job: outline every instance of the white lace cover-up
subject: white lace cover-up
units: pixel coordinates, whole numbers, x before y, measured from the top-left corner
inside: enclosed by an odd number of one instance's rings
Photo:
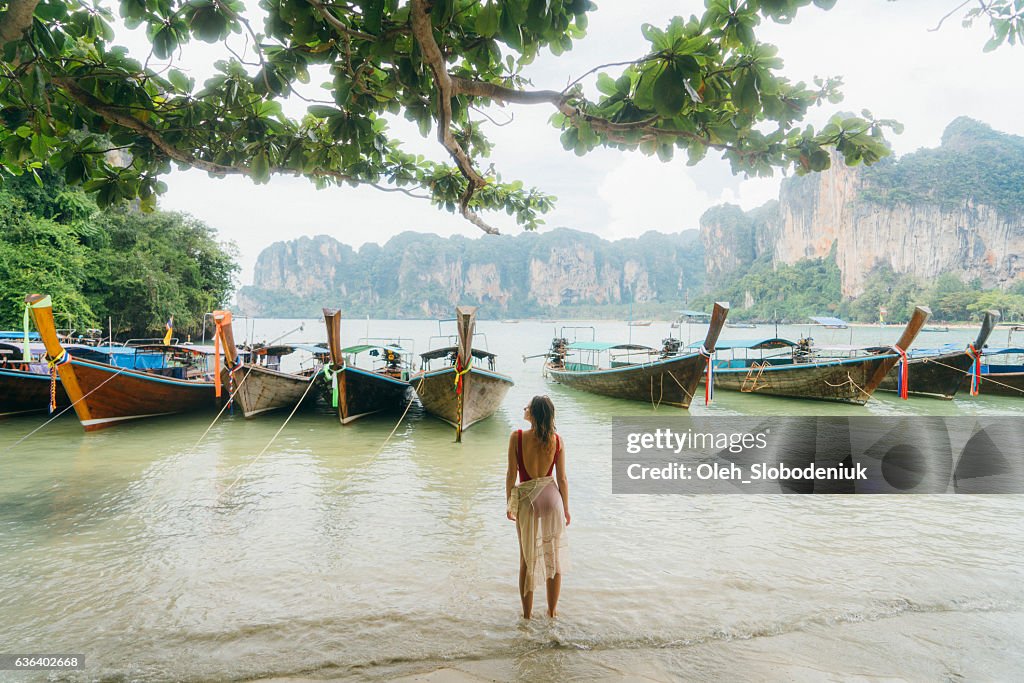
[[[523,590],[525,594],[533,591],[536,584],[552,578],[557,574],[564,574],[569,567],[568,550],[563,503],[557,484],[551,475],[523,481],[513,489],[506,509],[516,522],[522,559],[527,569]]]

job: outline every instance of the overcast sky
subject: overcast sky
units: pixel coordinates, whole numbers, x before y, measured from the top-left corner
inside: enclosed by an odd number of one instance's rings
[[[809,81],[815,76],[843,76],[845,101],[812,111],[809,121],[819,125],[838,109],[857,112],[868,107],[876,116],[897,119],[907,127],[901,136],[889,136],[898,155],[938,144],[944,127],[960,114],[979,119],[1002,131],[1024,136],[1024,94],[1019,87],[1024,48],[1005,47],[988,54],[981,52],[989,30],[981,21],[973,29],[961,29],[958,13],[936,32],[930,31],[960,0],[840,0],[831,12],[805,7],[791,25],[762,24],[758,39],[778,45],[788,78]],[[729,200],[749,210],[776,196],[781,175],[771,179],[745,180],[731,176],[728,165],[709,154],[703,164],[689,168],[680,160],[667,164],[641,154],[599,150],[581,159],[561,148],[558,131],[547,122],[552,110],[545,106],[493,109],[498,120],[513,113],[515,121],[504,127],[487,126],[496,147],[491,159],[505,180],[520,179],[558,197],[556,209],[545,218],[548,229],[565,225],[613,239],[638,235],[650,229],[673,232],[697,227],[700,215],[709,207]],[[367,242],[381,243],[405,230],[477,237],[480,231],[462,219],[433,208],[428,202],[366,188],[332,188],[320,191],[303,179],[276,177],[260,187],[243,178],[212,179],[200,171],[176,171],[165,178],[170,190],[160,199],[162,208],[189,212],[217,229],[222,238],[238,244],[243,269],[239,284],[250,284],[258,252],[273,242],[305,235],[327,234],[355,247]],[[600,9],[591,14],[587,38],[563,57],[542,56],[527,71],[537,87],[559,89],[594,65],[642,56],[646,45],[639,28],[646,21],[663,27],[674,14],[702,13],[703,1],[658,1],[600,0]],[[202,82],[218,53],[209,45],[186,48],[179,66]],[[400,121],[391,132],[408,140],[407,149],[444,161],[446,155],[432,136],[427,140]],[[484,217],[507,234],[520,230],[503,214]],[[133,36],[121,41],[138,48],[143,43]]]

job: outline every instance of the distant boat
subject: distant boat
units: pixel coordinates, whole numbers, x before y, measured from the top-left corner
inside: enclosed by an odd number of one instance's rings
[[[456,427],[456,442],[460,442],[462,432],[476,423],[489,417],[497,411],[509,390],[514,384],[512,379],[495,371],[496,356],[492,353],[472,348],[477,307],[461,307],[456,308],[456,344],[444,344],[421,355],[421,371],[410,379],[420,401],[426,411]],[[431,370],[429,364],[440,360],[446,367]],[[446,338],[440,334],[438,339]]]
[[[716,353],[714,379],[715,388],[753,394],[838,402],[864,405],[901,357],[895,353],[884,353],[852,358],[823,358],[814,356],[815,350],[808,339],[796,343],[780,337],[760,340],[743,340],[720,342]],[[913,342],[930,313],[927,308],[919,307],[896,344],[906,350]],[[736,357],[736,350],[761,351],[761,358]],[[786,349],[787,353],[764,357],[764,351]],[[849,352],[863,351],[855,347],[842,347]],[[731,358],[724,358],[724,351],[733,351]]]
[[[676,356],[676,348],[661,352],[646,346],[592,341],[568,342],[564,336],[554,339],[544,370],[554,381],[574,389],[611,397],[686,408],[690,406],[699,381],[704,372],[728,313],[728,305],[716,303],[702,351]],[[608,363],[598,363],[603,353],[607,353]],[[612,351],[621,352],[613,356]]]
[[[984,317],[981,328],[973,344],[966,349],[956,349],[920,350],[912,353],[908,361],[908,393],[912,395],[951,400],[963,384],[970,390],[970,376],[978,355],[984,347],[1000,317],[999,311],[987,311]],[[878,390],[896,392],[898,387],[897,369],[893,368],[881,383]]]
[[[647,327],[652,325],[654,321],[646,320],[639,321],[629,321],[627,326],[638,327]]]
[[[500,321],[504,324],[517,324],[521,321],[517,319],[507,319]]]
[[[53,319],[51,298],[34,293],[25,299],[50,358],[57,359],[59,376],[81,422],[86,431],[93,431],[113,426],[124,421],[192,411],[215,409],[221,403],[206,362],[212,355],[212,349],[187,345],[138,347],[134,354],[151,358],[156,362],[147,371],[73,357],[67,354],[58,339]]]
[[[726,323],[726,328],[741,329],[756,329],[757,325],[753,323],[736,322],[734,323]]]
[[[222,381],[240,405],[245,419],[262,413],[278,409],[290,409],[309,397],[311,383],[318,380],[320,367],[316,366],[300,373],[288,373],[280,371],[280,356],[294,352],[295,348],[291,346],[280,346],[253,350],[249,362],[241,362],[238,357],[233,335],[231,312],[227,311],[213,311],[213,318],[216,324],[216,333],[223,343],[225,366],[222,370]],[[327,349],[323,348],[320,357],[326,357]]]
[[[948,332],[950,327],[946,326],[926,326],[922,328],[922,332]]]
[[[340,328],[341,314],[339,310],[324,308],[323,313],[327,328],[327,344],[331,361],[327,373],[332,378],[325,385],[324,390],[332,407],[336,407],[341,424],[348,424],[362,417],[380,412],[399,411],[409,405],[411,391],[408,377],[410,370],[409,354],[398,345],[381,345],[365,343],[346,348],[340,346],[341,332]],[[379,367],[373,368],[373,358],[380,359]],[[358,362],[361,355],[368,362]]]
[[[848,324],[844,321],[835,317],[811,317],[810,319],[827,329],[839,329],[844,330],[849,328]]]

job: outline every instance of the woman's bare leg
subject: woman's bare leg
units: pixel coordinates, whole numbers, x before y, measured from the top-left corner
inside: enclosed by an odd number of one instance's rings
[[[524,589],[526,584],[526,565],[521,556],[519,576],[519,590],[521,597],[524,619],[531,619],[532,615],[533,591],[524,593]]]
[[[560,595],[561,573],[556,573],[553,578],[546,580],[546,587],[548,610],[548,616],[553,618],[557,616],[557,603]]]

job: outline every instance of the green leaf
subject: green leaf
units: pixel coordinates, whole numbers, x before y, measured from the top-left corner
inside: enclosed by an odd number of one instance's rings
[[[476,32],[481,36],[489,38],[495,36],[498,32],[500,20],[500,9],[496,3],[489,3],[478,11],[476,18],[475,25]]]
[[[666,66],[655,82],[653,94],[653,98],[656,112],[662,117],[670,118],[679,113],[685,103],[686,93],[682,80],[674,65]]]
[[[267,182],[270,177],[270,169],[269,164],[265,150],[261,149],[254,157],[251,165],[252,177],[254,181],[261,184]]]

